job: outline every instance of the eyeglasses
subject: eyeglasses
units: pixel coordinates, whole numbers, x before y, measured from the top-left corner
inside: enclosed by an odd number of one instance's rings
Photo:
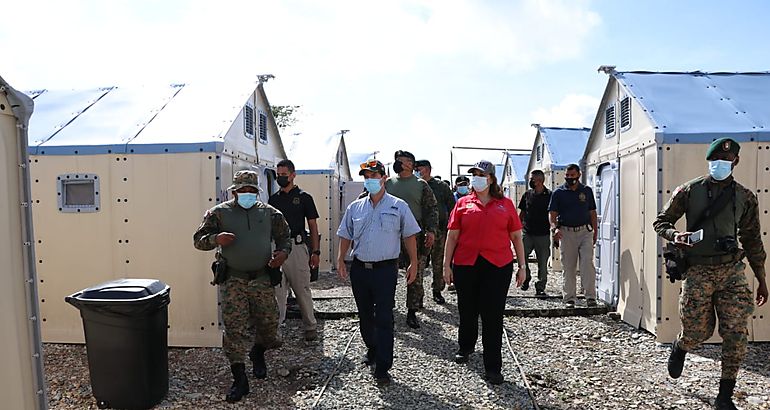
[[[379,161],[375,160],[371,160],[360,164],[360,168],[362,169],[373,168],[377,168],[379,165]]]

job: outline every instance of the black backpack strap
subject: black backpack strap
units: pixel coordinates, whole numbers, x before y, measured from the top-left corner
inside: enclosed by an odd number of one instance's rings
[[[728,187],[721,191],[720,195],[717,198],[710,202],[706,209],[690,225],[688,222],[687,231],[692,232],[704,223],[713,218],[723,210],[728,203],[735,199],[736,186],[736,182],[734,180]],[[707,185],[707,179],[702,182]],[[711,197],[710,190],[709,191],[709,197]]]

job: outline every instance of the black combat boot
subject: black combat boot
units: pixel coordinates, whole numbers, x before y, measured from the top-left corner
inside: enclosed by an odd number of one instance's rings
[[[681,349],[678,345],[678,341],[676,339],[672,344],[672,349],[668,361],[668,370],[670,377],[675,378],[680,377],[683,369],[685,358],[687,351]]]
[[[438,291],[434,290],[433,293],[433,298],[434,302],[440,305],[444,304],[446,303],[445,299],[441,293],[441,291]]]
[[[420,328],[420,325],[416,316],[416,310],[412,309],[409,309],[407,313],[406,324],[411,328],[416,329]]]
[[[736,380],[732,379],[721,379],[720,382],[719,392],[717,396],[715,401],[714,406],[716,410],[735,410],[737,409],[732,400],[732,396],[734,391]]]
[[[226,396],[226,402],[232,403],[240,401],[242,397],[249,393],[249,388],[248,379],[245,370],[245,363],[235,363],[231,365],[231,370],[234,378],[234,382]]]
[[[261,379],[265,379],[267,376],[267,371],[264,353],[265,353],[264,347],[255,344],[251,350],[249,356],[253,364],[253,374],[255,378]]]

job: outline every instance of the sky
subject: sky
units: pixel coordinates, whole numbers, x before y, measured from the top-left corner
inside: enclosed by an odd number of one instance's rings
[[[264,87],[272,105],[299,105],[298,124],[282,133],[300,143],[312,144],[344,129],[348,153],[375,152],[387,164],[397,148],[411,151],[420,159],[431,159],[435,174],[448,175],[452,146],[531,149],[537,131],[530,124],[560,127],[591,126],[608,78],[596,69],[601,65],[615,65],[619,71],[770,71],[769,25],[770,3],[762,1],[662,0],[633,1],[567,0],[390,0],[386,1],[346,0],[157,1],[139,0],[28,0],[3,3],[0,42],[3,58],[0,75],[17,89],[59,89],[136,84],[210,82],[225,84],[231,79],[275,75]],[[466,163],[485,158],[499,163],[499,153],[454,150],[454,157]]]

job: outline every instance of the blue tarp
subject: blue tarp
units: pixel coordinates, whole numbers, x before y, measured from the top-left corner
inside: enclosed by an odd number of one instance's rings
[[[689,73],[627,72],[615,72],[614,76],[634,99],[647,113],[657,127],[656,132],[663,140],[658,142],[669,143],[679,142],[688,143],[705,143],[722,136],[729,136],[739,141],[760,140],[770,140],[770,72],[750,73],[709,73],[693,72]]]

